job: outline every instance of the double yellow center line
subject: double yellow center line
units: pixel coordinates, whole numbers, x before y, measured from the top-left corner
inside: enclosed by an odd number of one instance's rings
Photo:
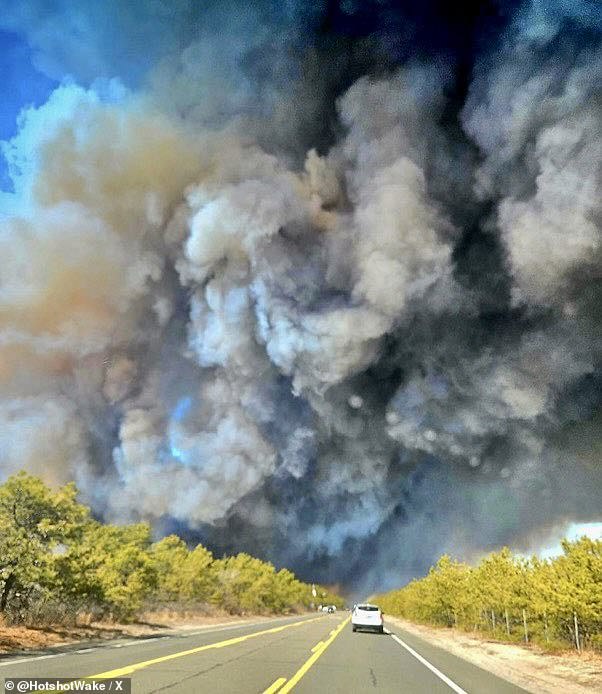
[[[286,694],[291,691],[331,644],[349,622],[351,618],[349,615],[337,628],[330,632],[330,637],[325,641],[321,641],[312,648],[312,654],[292,677],[287,683],[286,678],[280,678],[273,683],[263,694],[275,694],[276,691],[279,694]]]

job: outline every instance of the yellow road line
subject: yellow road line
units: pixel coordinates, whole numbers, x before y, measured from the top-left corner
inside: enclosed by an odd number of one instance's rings
[[[324,643],[325,642],[321,641],[317,643],[311,650],[312,653],[317,651],[318,650],[323,647]],[[332,635],[332,632],[331,633]]]
[[[325,651],[332,643],[348,622],[350,621],[351,617],[349,616],[332,632],[330,637],[324,642],[319,649],[315,651],[283,687],[279,690],[278,694],[286,694],[291,691],[294,687],[314,664]]]
[[[286,629],[295,627],[310,623],[323,617],[314,618],[280,626],[234,638],[186,650],[149,660],[136,663],[120,668],[93,675],[86,676],[91,679],[96,678],[110,678],[126,676],[151,665],[165,662],[174,659],[198,653],[208,650],[221,648],[236,644],[261,635],[277,633]]]
[[[263,694],[275,694],[282,685],[286,682],[286,678],[284,677],[280,677],[282,678],[277,679],[270,687],[263,692]]]

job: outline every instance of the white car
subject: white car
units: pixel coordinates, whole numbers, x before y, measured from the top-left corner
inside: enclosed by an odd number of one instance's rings
[[[370,604],[357,604],[353,608],[351,619],[353,633],[359,629],[374,630],[380,633],[384,633],[384,625],[382,612],[378,606]]]

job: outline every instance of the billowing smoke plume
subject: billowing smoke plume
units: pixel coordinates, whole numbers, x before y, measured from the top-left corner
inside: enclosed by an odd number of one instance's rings
[[[446,14],[444,2],[400,12],[383,3],[255,4],[242,12],[225,3],[158,2],[72,7],[31,0],[5,13],[3,26],[28,40],[38,70],[61,83],[42,106],[22,111],[17,134],[3,146],[15,192],[3,193],[0,238],[0,471],[3,477],[24,467],[55,483],[74,479],[97,514],[112,521],[149,520],[160,534],[174,529],[219,551],[247,550],[296,569],[305,578],[369,588],[384,588],[419,573],[444,550],[465,556],[506,543],[527,547],[530,538],[567,520],[595,520],[600,509],[600,339],[602,27],[596,3],[477,3],[460,21]]]

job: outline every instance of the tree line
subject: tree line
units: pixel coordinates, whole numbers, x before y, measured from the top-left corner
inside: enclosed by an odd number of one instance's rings
[[[562,540],[563,554],[552,559],[527,558],[515,555],[507,548],[487,555],[475,566],[456,561],[445,554],[430,570],[427,576],[412,581],[402,588],[377,596],[384,612],[417,622],[483,632],[501,639],[513,641],[535,642],[551,650],[571,646],[579,650],[586,648],[602,649],[602,542],[583,537],[575,541]]]
[[[53,491],[37,477],[21,472],[9,478],[0,488],[0,615],[10,622],[35,621],[67,621],[86,611],[98,617],[125,620],[132,619],[145,608],[169,606],[172,610],[193,609],[197,606],[214,606],[233,614],[250,613],[274,614],[307,609],[316,599],[342,606],[342,599],[317,585],[318,599],[312,596],[312,586],[299,580],[287,569],[276,570],[274,566],[244,553],[216,559],[201,543],[190,549],[179,536],[171,535],[153,543],[150,526],[145,523],[126,525],[104,524],[93,519],[88,507],[78,502],[76,486],[72,483]]]

